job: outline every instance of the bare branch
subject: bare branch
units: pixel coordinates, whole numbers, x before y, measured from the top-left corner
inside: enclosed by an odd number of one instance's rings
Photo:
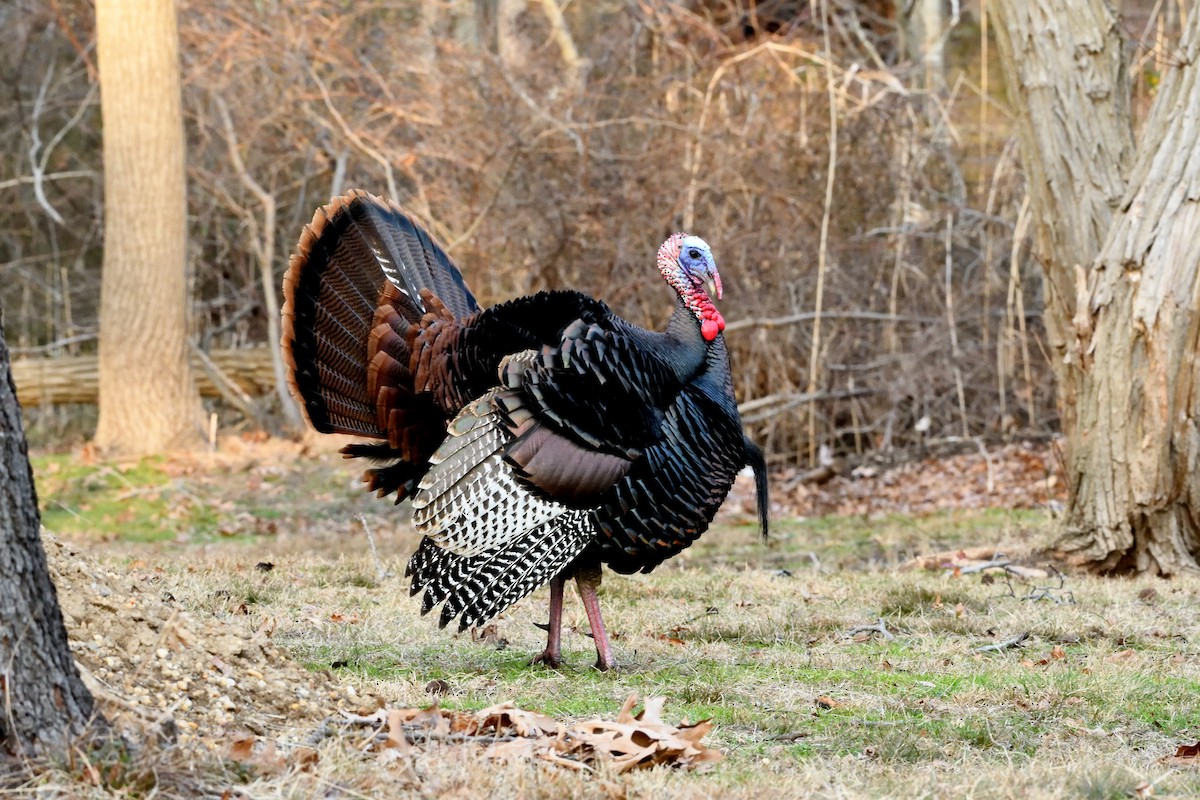
[[[1020,648],[1030,635],[1028,631],[1024,631],[1016,636],[998,643],[983,646],[975,649],[973,652],[977,653],[992,652],[1000,652],[1006,649],[1013,648]]]

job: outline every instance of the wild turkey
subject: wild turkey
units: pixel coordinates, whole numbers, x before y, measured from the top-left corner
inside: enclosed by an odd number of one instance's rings
[[[763,453],[743,435],[732,389],[721,315],[705,290],[706,281],[721,298],[721,283],[709,246],[697,237],[675,233],[659,249],[657,265],[679,300],[665,332],[647,331],[619,318],[604,303],[574,291],[545,291],[482,310],[445,252],[395,204],[356,190],[318,210],[303,233],[284,280],[283,341],[292,390],[316,431],[364,436],[378,443],[348,445],[342,453],[374,462],[363,479],[380,496],[412,497],[415,524],[425,538],[406,566],[413,594],[423,591],[422,614],[441,604],[440,623],[479,627],[549,580],[551,592],[547,647],[537,660],[558,667],[564,581],[575,577],[603,670],[615,663],[596,595],[602,563],[621,573],[646,572],[690,545],[705,530],[743,465],[754,467],[762,535],[767,531],[767,489]]]

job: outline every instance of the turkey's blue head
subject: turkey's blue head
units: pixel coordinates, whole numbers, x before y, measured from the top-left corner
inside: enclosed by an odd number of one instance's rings
[[[722,284],[710,246],[701,238],[683,233],[676,233],[669,237],[659,249],[657,260],[660,271],[667,282],[676,290],[682,301],[695,315],[700,324],[703,338],[711,343],[725,328],[725,321],[713,303],[710,293],[721,299],[722,295]]]

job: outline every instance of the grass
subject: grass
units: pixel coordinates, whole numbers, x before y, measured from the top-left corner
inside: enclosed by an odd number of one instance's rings
[[[444,747],[419,754],[402,775],[356,755],[350,746],[327,744],[319,772],[238,778],[247,796],[306,796],[336,783],[350,796],[487,795],[522,797],[761,797],[1063,797],[1194,796],[1200,794],[1200,770],[1169,766],[1158,761],[1200,738],[1200,621],[1195,612],[1200,580],[1101,579],[1082,574],[1015,582],[901,567],[914,555],[994,543],[1033,562],[1052,534],[1052,521],[1042,512],[985,511],[916,518],[779,520],[773,540],[763,545],[750,525],[718,524],[691,550],[648,576],[605,576],[601,597],[621,668],[597,673],[582,606],[569,595],[564,620],[566,666],[558,672],[528,663],[541,648],[548,590],[543,589],[502,616],[486,638],[438,630],[399,577],[417,538],[385,502],[366,505],[388,577],[380,578],[354,514],[362,507],[339,461],[299,460],[275,494],[246,489],[247,472],[172,477],[172,465],[150,460],[123,470],[96,464],[85,468],[54,456],[36,461],[48,527],[83,541],[114,569],[135,559],[153,564],[182,607],[256,629],[271,621],[273,642],[311,670],[396,706],[424,706],[434,700],[425,687],[440,680],[448,708],[479,709],[505,700],[563,718],[613,715],[628,694],[668,696],[667,719],[716,722],[709,739],[728,756],[710,772],[583,776],[542,765],[495,765],[470,752]],[[244,515],[276,524],[269,534],[246,522],[233,540],[205,527]],[[1028,631],[1025,647],[978,653],[977,649]],[[1076,603],[1024,599],[1039,584]],[[167,525],[171,511],[185,495],[204,501]],[[850,630],[882,620],[894,638]],[[230,603],[244,603],[242,614],[228,617]],[[253,568],[257,561],[275,565],[268,573]]]

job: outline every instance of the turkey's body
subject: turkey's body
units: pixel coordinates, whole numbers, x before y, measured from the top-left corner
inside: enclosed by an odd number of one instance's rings
[[[284,342],[294,392],[316,431],[354,434],[381,441],[344,448],[345,454],[374,460],[364,480],[380,494],[413,499],[414,522],[425,537],[407,566],[413,593],[423,592],[423,613],[441,604],[440,624],[481,625],[546,582],[551,582],[550,640],[540,660],[558,664],[563,580],[577,578],[603,669],[613,663],[595,595],[601,563],[619,572],[649,571],[691,544],[707,527],[743,465],[755,467],[764,535],[766,528],[766,485],[761,454],[742,434],[731,382],[720,316],[700,285],[700,278],[720,279],[704,242],[677,233],[659,252],[659,267],[679,298],[666,332],[647,331],[616,316],[605,304],[576,292],[543,292],[481,310],[449,258],[395,206],[362,193],[353,193],[320,210],[306,229],[285,279]]]

